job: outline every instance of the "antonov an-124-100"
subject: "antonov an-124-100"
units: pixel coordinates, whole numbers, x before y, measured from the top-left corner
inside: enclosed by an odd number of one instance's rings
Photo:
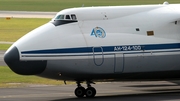
[[[77,87],[74,92],[77,97],[94,97],[96,94],[96,89],[90,85],[95,82],[122,81],[164,80],[175,79],[180,79],[180,4],[169,4],[167,1],[162,4],[154,5],[121,6],[86,7],[72,8],[63,10],[57,13],[57,15],[49,22],[39,27],[28,33],[13,44],[6,52],[4,56],[4,60],[11,70],[18,74],[25,75],[35,75],[46,78],[68,81],[77,81]],[[81,85],[82,81],[87,83],[87,87],[86,89]]]

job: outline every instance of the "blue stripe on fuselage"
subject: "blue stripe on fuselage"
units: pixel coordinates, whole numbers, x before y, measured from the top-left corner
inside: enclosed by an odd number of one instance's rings
[[[145,50],[143,51],[148,50],[157,50],[172,49],[176,49],[180,48],[180,43],[172,43],[168,44],[157,44],[141,45],[128,45],[106,46],[102,46],[102,50],[100,49],[92,49],[95,47],[83,47],[73,48],[57,49],[50,49],[42,50],[38,50],[24,51],[20,53],[22,54],[56,54],[71,53],[82,53],[97,52],[108,52],[123,51],[136,51]],[[135,47],[138,47],[138,49],[135,49]]]

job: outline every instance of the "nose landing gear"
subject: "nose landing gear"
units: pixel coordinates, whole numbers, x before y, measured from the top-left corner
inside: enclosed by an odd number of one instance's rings
[[[86,97],[91,97],[91,98],[95,96],[96,94],[96,89],[90,85],[91,83],[95,84],[92,82],[87,81],[86,84],[87,82],[87,89],[86,89],[83,87],[82,87],[80,83],[83,83],[81,82],[77,82],[77,86],[78,86],[75,90],[74,92],[76,96],[80,98],[85,96],[83,95],[86,95]]]

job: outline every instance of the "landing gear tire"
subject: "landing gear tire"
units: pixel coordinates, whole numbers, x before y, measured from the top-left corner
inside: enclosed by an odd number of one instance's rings
[[[94,97],[96,94],[96,89],[93,87],[88,87],[85,91],[86,98],[87,97],[91,98]]]
[[[77,97],[79,98],[84,97],[85,93],[85,91],[86,91],[84,87],[77,87],[74,92]]]

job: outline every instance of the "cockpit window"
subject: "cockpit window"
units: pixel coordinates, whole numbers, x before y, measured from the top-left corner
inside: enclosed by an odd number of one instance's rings
[[[75,14],[71,14],[71,16],[72,20],[76,20],[77,19]]]
[[[63,20],[64,19],[64,15],[59,15],[54,19],[57,20]]]
[[[66,19],[71,19],[69,15],[66,15]]]
[[[58,26],[66,24],[74,23],[78,22],[77,18],[75,14],[57,14],[51,21],[51,23],[55,25],[56,26]]]
[[[77,20],[76,15],[75,14],[72,14],[68,15],[58,15],[54,18],[52,19],[55,20]]]

